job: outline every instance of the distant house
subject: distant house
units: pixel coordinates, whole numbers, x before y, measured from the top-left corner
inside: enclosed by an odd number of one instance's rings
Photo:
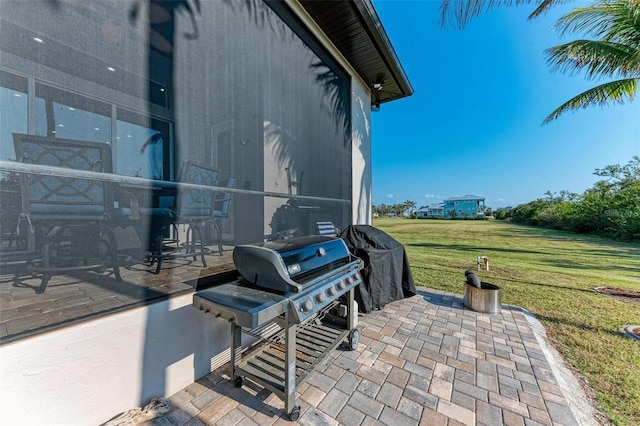
[[[445,203],[435,203],[437,204],[432,204],[428,207],[422,208],[416,211],[416,217],[419,218],[440,217],[444,217],[444,210]]]
[[[485,198],[474,195],[467,195],[459,197],[453,197],[445,200],[445,202],[433,204],[428,207],[417,210],[417,218],[442,218],[463,217],[484,216],[485,210]]]

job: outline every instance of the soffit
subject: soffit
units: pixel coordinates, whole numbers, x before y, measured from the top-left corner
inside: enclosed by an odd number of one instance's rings
[[[409,96],[413,93],[413,89],[408,79],[374,8],[370,0],[299,0],[300,3],[336,47],[349,62],[367,85],[372,89],[372,103],[383,103]],[[373,88],[374,84],[383,82],[382,88],[378,90]]]

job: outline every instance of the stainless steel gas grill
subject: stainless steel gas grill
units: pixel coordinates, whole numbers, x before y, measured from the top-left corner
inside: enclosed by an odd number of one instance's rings
[[[245,377],[251,378],[276,394],[285,402],[285,410],[293,421],[300,416],[300,407],[295,405],[295,390],[333,349],[346,340],[350,349],[355,349],[359,339],[357,324],[357,310],[354,306],[354,289],[360,282],[361,261],[351,256],[344,242],[340,238],[321,236],[308,236],[253,245],[236,246],[233,253],[234,263],[242,278],[237,281],[195,293],[193,303],[195,307],[231,323],[231,367],[232,379],[238,387],[243,385]],[[241,336],[243,332],[257,339],[249,348],[241,349]]]

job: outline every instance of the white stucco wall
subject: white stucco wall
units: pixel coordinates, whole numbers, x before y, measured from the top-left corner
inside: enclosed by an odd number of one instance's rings
[[[352,187],[353,199],[352,210],[353,224],[366,224],[371,225],[372,221],[371,201],[372,197],[371,139],[371,106],[369,89],[359,80],[354,78],[352,82],[352,176]]]
[[[0,348],[0,425],[95,425],[103,423],[119,413],[145,404],[155,396],[168,396],[189,385],[229,359],[229,324],[193,307],[190,294],[151,305],[108,316],[8,344]]]

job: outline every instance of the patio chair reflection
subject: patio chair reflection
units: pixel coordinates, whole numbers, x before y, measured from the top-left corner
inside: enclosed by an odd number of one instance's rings
[[[39,257],[28,262],[34,272],[43,274],[40,285],[36,290],[39,295],[44,292],[51,277],[74,271],[102,271],[107,267],[112,268],[116,281],[122,281],[119,268],[118,250],[113,227],[126,223],[129,215],[126,209],[114,209],[112,185],[104,181],[75,177],[71,170],[111,173],[111,147],[105,143],[62,139],[20,134],[13,134],[17,160],[27,164],[61,167],[67,170],[55,176],[37,173],[37,167],[31,174],[21,174],[19,178],[21,191],[22,207],[19,220],[28,234],[28,238],[40,253]]]

